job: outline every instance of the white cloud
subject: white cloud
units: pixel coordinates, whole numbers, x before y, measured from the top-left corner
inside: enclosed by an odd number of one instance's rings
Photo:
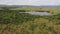
[[[60,4],[60,0],[0,0],[0,4],[4,4],[11,5],[56,5]]]

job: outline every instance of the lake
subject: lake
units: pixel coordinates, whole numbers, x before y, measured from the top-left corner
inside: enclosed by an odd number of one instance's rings
[[[26,13],[34,15],[38,15],[42,16],[46,15],[50,15],[52,13],[44,12],[19,12],[22,13]]]

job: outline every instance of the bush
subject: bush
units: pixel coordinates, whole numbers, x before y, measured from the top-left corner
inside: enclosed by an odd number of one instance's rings
[[[30,23],[30,27],[29,25],[30,28],[29,29],[33,31],[37,26],[37,24],[35,23]]]

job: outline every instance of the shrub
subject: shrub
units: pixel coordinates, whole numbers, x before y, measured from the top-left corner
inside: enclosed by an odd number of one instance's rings
[[[33,31],[37,26],[38,25],[34,23],[30,23],[30,28],[29,29]]]

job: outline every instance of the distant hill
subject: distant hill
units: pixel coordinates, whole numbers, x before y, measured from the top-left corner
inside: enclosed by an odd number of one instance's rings
[[[60,8],[60,5],[56,6],[37,6],[25,5],[0,5],[0,7],[12,7],[23,8],[30,8],[28,7],[32,8],[31,7],[43,8]]]

